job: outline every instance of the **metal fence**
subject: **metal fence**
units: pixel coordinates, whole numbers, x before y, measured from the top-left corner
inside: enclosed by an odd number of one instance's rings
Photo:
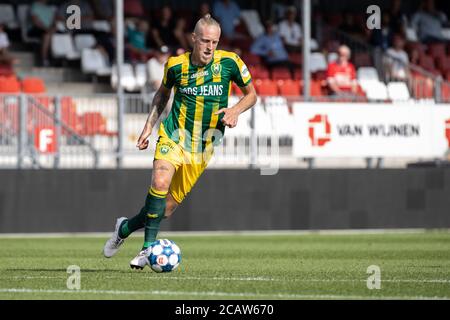
[[[148,150],[140,151],[135,147],[151,107],[141,95],[124,95],[124,113],[119,117],[118,101],[115,95],[75,96],[55,96],[23,95],[0,95],[0,168],[115,168],[119,166],[126,167],[151,167],[157,138],[158,122],[151,136]],[[285,130],[279,133],[271,115],[276,111],[289,116],[288,105],[285,98],[275,97],[266,99],[260,99],[253,110],[242,115],[238,129],[228,130],[221,145],[215,149],[215,156],[211,161],[212,165],[241,166],[261,166],[270,165],[274,157],[280,153],[279,144],[287,157],[289,157],[292,140]],[[123,118],[122,131],[118,133],[118,120]],[[235,104],[239,98],[230,96],[229,104]],[[123,145],[119,146],[119,134]]]

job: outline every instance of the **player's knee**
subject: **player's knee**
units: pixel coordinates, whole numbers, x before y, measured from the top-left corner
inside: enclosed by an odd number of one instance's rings
[[[169,189],[170,181],[168,178],[164,177],[154,177],[152,183],[152,188],[153,188],[160,191],[166,191]]]

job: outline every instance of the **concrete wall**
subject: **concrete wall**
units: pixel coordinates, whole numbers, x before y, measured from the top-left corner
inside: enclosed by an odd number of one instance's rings
[[[450,228],[450,168],[419,168],[405,170],[282,170],[275,176],[260,176],[259,171],[245,170],[207,170],[201,178],[191,193],[172,218],[164,221],[162,230],[231,230],[312,229],[387,228]],[[0,170],[0,233],[21,232],[69,232],[112,231],[116,216],[133,216],[142,207],[152,172],[148,170]]]

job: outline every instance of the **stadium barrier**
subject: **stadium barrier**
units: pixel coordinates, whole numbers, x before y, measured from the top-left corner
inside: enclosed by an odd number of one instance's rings
[[[230,169],[226,170],[208,169],[173,216],[162,223],[163,230],[185,231],[242,230],[291,230],[390,228],[450,228],[450,217],[448,210],[450,203],[450,168],[415,168],[411,169],[355,170],[281,170],[274,176],[261,176],[259,170]],[[0,170],[0,233],[35,232],[93,232],[102,231],[111,232],[117,217],[134,215],[139,211],[144,202],[151,176],[150,170]]]
[[[405,167],[407,163],[421,158],[430,160],[443,156],[448,146],[448,137],[449,106],[431,103],[350,103],[338,100],[300,103],[302,97],[262,96],[251,111],[243,113],[236,128],[227,129],[221,143],[215,148],[215,155],[210,163],[211,167],[267,168],[275,170],[279,167],[293,167],[322,166],[320,161],[332,160],[324,166],[370,166],[369,160],[375,158],[386,159],[385,166]],[[74,96],[23,95],[0,95],[0,168],[117,168],[119,157],[123,168],[151,168],[154,150],[156,144],[158,124],[151,135],[148,151],[138,151],[135,144],[146,121],[150,106],[140,95],[124,95],[124,111],[120,118],[116,95]],[[412,128],[419,130],[413,136],[396,131]],[[234,105],[240,97],[230,96],[229,105]],[[369,135],[359,131],[364,126],[371,131]],[[120,133],[118,124],[119,118],[123,119]],[[423,148],[417,148],[416,143],[422,143]],[[433,144],[433,153],[428,149]],[[379,135],[370,134],[377,130]],[[389,133],[391,128],[396,137]],[[406,149],[412,152],[399,152]],[[391,149],[386,148],[386,141]],[[119,136],[122,142],[119,147]],[[427,147],[428,141],[433,143]]]

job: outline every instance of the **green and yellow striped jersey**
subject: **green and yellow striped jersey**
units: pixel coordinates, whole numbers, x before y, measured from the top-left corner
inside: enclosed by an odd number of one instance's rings
[[[165,66],[163,84],[167,88],[174,88],[174,97],[171,111],[165,120],[161,123],[160,130],[164,130],[168,136],[186,150],[194,152],[201,152],[207,143],[216,141],[218,134],[216,130],[220,130],[220,136],[224,134],[225,128],[220,120],[224,114],[214,115],[217,110],[227,107],[232,81],[241,87],[247,86],[251,81],[251,74],[244,63],[237,54],[221,50],[216,50],[210,63],[204,66],[196,66],[191,63],[191,52],[169,58]]]

